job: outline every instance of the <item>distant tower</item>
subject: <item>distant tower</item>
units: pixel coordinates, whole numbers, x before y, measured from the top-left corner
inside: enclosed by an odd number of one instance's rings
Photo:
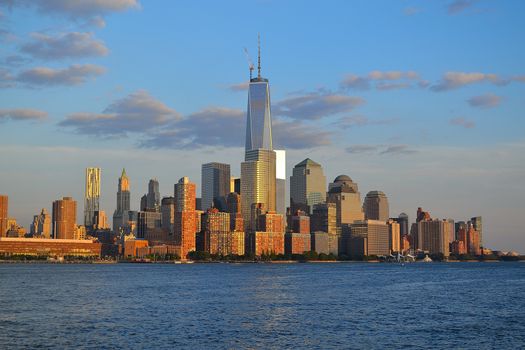
[[[253,204],[260,203],[269,211],[276,211],[276,154],[273,150],[270,93],[268,80],[261,77],[260,50],[259,42],[258,69],[258,77],[250,79],[248,95],[245,153],[245,161],[241,165],[241,194],[242,210],[245,228],[252,227],[255,223],[251,222],[251,209]]]
[[[88,167],[86,170],[85,197],[84,216],[84,225],[87,227],[92,227],[94,223],[94,213],[99,210],[100,191],[101,177],[101,168]]]
[[[0,237],[5,237],[8,229],[8,224],[7,226],[8,218],[8,196],[6,195],[0,195]]]
[[[335,178],[334,182],[329,184],[329,189],[327,197],[327,202],[335,203],[337,212],[337,226],[340,227],[344,224],[351,224],[355,221],[364,220],[364,214],[362,208],[360,196],[358,189],[357,183],[354,183],[351,178],[346,175],[340,175]]]
[[[293,215],[297,210],[301,210],[311,214],[315,204],[321,203],[326,201],[326,178],[323,172],[321,165],[308,158],[294,166],[292,177],[290,177],[290,204]]]
[[[202,194],[201,196],[202,200],[201,205],[204,211],[210,208],[215,204],[216,208],[219,205],[221,210],[225,211],[226,197],[230,192],[230,183],[231,179],[230,172],[230,165],[222,163],[213,162],[211,163],[202,164],[201,179],[201,188]]]
[[[47,238],[51,238],[51,217],[45,208],[43,208],[40,214],[34,216],[33,222],[31,225],[31,234],[34,238],[34,236]]]
[[[54,201],[53,203],[52,218],[53,234],[53,238],[58,239],[74,239],[75,235],[76,227],[76,214],[77,202],[70,197],[63,197],[63,199]]]
[[[379,191],[371,191],[366,194],[363,207],[365,215],[365,219],[374,220],[385,221],[385,222],[389,220],[389,205],[387,196],[383,192]]]
[[[409,233],[409,218],[407,214],[403,212],[404,213],[399,214],[399,215],[396,221],[399,223],[400,227],[400,234],[401,236],[410,234]]]
[[[196,250],[196,236],[198,219],[198,213],[195,209],[196,199],[196,185],[190,181],[188,177],[182,177],[175,186],[175,201],[174,234],[174,243],[181,246],[181,258],[186,259],[188,252]]]
[[[124,168],[118,182],[117,201],[117,207],[114,213],[113,218],[113,231],[118,233],[120,229],[128,226],[127,223],[129,219],[128,217],[128,213],[130,210],[130,184],[129,179],[126,172]]]
[[[155,179],[150,179],[148,186],[148,193],[146,198],[147,208],[153,210],[157,212],[160,212],[160,201],[159,182]]]

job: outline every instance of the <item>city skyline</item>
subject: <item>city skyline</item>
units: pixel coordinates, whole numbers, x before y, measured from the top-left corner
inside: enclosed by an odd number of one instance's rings
[[[2,75],[3,90],[0,99],[0,144],[2,184],[11,184],[2,193],[10,196],[10,214],[27,228],[33,216],[43,208],[49,210],[53,199],[71,196],[81,204],[83,170],[90,166],[103,168],[100,208],[111,214],[116,202],[115,186],[121,169],[126,166],[132,183],[131,202],[134,210],[151,177],[159,180],[161,197],[170,195],[178,178],[188,176],[200,191],[200,165],[212,161],[232,164],[232,175],[239,176],[244,144],[235,134],[245,125],[245,85],[249,70],[241,48],[247,44],[252,55],[257,31],[261,31],[264,70],[272,82],[275,147],[287,150],[287,173],[304,158],[311,158],[322,165],[328,182],[344,173],[358,183],[362,196],[372,190],[382,190],[389,198],[391,217],[405,211],[413,222],[415,209],[420,206],[427,208],[437,217],[460,219],[482,216],[484,220],[484,240],[490,248],[525,250],[519,213],[523,211],[524,190],[519,181],[524,173],[523,120],[518,117],[524,108],[518,97],[523,91],[523,72],[519,66],[524,49],[516,48],[512,59],[506,59],[460,37],[451,39],[450,47],[471,44],[472,65],[467,58],[456,63],[454,54],[437,63],[439,70],[425,71],[424,59],[413,54],[414,63],[406,64],[396,55],[388,62],[375,59],[341,61],[339,57],[331,67],[307,49],[307,41],[322,45],[319,37],[297,38],[299,45],[284,47],[275,30],[263,25],[250,33],[240,34],[233,45],[217,41],[218,60],[210,67],[188,60],[195,51],[179,52],[172,71],[179,72],[187,66],[194,78],[182,73],[178,87],[159,77],[152,82],[134,77],[122,80],[125,69],[114,66],[131,47],[117,43],[111,28],[117,25],[130,25],[133,20],[160,14],[154,4],[142,4],[141,8],[113,15],[106,14],[107,28],[82,27],[85,14],[71,20],[68,14],[46,14],[45,8],[19,8],[15,2],[11,9],[0,7],[2,24],[17,35],[17,41],[9,41],[6,51],[21,52],[19,59],[30,57],[28,62],[3,64],[9,75]],[[403,28],[409,30],[411,21],[444,19],[453,27],[466,20],[476,31],[487,19],[503,25],[502,13],[509,23],[501,31],[515,27],[512,14],[524,6],[518,3],[498,5],[483,0],[455,13],[449,13],[445,5],[427,4],[419,11],[408,11],[408,6],[382,4],[397,13],[391,20],[406,22]],[[28,78],[29,68],[50,66],[58,70],[75,61],[88,62],[86,50],[101,45],[110,51],[91,60],[108,66],[107,74],[94,74],[96,80],[83,82],[85,69],[69,84],[59,80],[76,69],[65,72],[52,82]],[[64,32],[69,30],[92,34],[79,40],[88,40],[88,49],[58,57],[46,57],[47,48],[69,38]],[[328,56],[352,57],[349,50],[323,46]],[[269,2],[261,11],[277,10],[281,16],[290,12],[289,4],[281,6]],[[375,9],[357,1],[352,8],[351,18],[361,11],[369,12]],[[59,24],[37,36],[26,33],[42,31],[50,20],[59,17]],[[132,111],[141,111],[155,124],[151,129]],[[179,130],[164,130],[166,119],[182,124]],[[15,18],[25,14],[31,14],[26,30]],[[180,130],[187,130],[190,143],[180,143]],[[312,74],[301,74],[290,64],[299,57],[298,69]],[[193,80],[197,80],[206,94],[196,92]],[[438,40],[437,50],[449,46]],[[408,45],[408,41],[398,40],[392,44]],[[214,76],[218,66],[224,66],[224,71]],[[213,76],[211,80],[200,79],[201,74]],[[184,92],[190,101],[180,104]],[[303,8],[308,19],[312,16],[311,10]],[[244,93],[231,92],[227,84]],[[124,82],[119,89],[110,86]],[[114,117],[114,124],[103,122]],[[196,65],[203,73],[195,74]],[[172,96],[166,91],[175,88]],[[491,37],[496,45],[503,44]]]

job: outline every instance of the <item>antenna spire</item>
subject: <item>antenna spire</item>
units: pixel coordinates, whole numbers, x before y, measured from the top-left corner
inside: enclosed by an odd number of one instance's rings
[[[261,76],[261,61],[260,38],[260,33],[258,33],[258,77],[260,80]]]

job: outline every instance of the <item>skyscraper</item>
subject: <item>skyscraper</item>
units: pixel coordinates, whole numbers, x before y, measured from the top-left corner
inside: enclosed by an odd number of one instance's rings
[[[114,213],[113,218],[113,231],[118,232],[128,226],[128,220],[129,222],[128,213],[130,210],[130,183],[125,170],[124,168],[118,182],[117,201],[117,207]]]
[[[157,212],[160,212],[160,201],[159,182],[155,179],[150,179],[149,183],[148,184],[148,192],[146,198],[146,208],[149,209],[153,210]]]
[[[483,247],[483,238],[482,221],[482,217],[480,216],[476,217],[472,217],[471,220],[470,220],[475,230],[478,232],[479,236],[479,245]]]
[[[335,178],[334,183],[330,183],[327,197],[327,201],[336,204],[336,210],[337,226],[340,227],[344,224],[351,224],[355,221],[360,220],[364,220],[364,214],[362,208],[360,196],[358,189],[357,183],[354,183],[351,178],[346,175],[340,175]]]
[[[245,157],[246,161],[241,164],[241,208],[244,220],[245,229],[254,225],[250,216],[252,205],[256,203],[262,203],[267,211],[275,211],[276,207],[276,165],[275,152],[271,150],[261,149],[255,150],[247,151]]]
[[[63,197],[63,199],[54,201],[53,203],[52,218],[53,234],[53,238],[58,239],[74,239],[77,226],[76,225],[76,214],[77,202],[70,197]]]
[[[231,189],[230,165],[222,163],[213,162],[211,163],[202,164],[201,179],[201,188],[202,192],[201,196],[202,200],[202,207],[204,211],[213,206],[217,207],[221,207],[220,210],[225,210],[226,198]]]
[[[8,229],[7,220],[8,222],[8,196],[6,195],[0,195],[0,237],[5,237]]]
[[[298,210],[302,210],[310,214],[312,213],[314,204],[325,202],[326,198],[326,178],[323,172],[321,165],[308,158],[294,166],[292,177],[290,177],[290,205],[293,214]]]
[[[388,199],[386,195],[381,191],[371,191],[366,194],[363,207],[365,215],[365,219],[384,221],[388,221],[389,217],[389,208]]]
[[[94,215],[95,211],[99,210],[100,191],[101,177],[101,168],[88,167],[86,170],[85,197],[84,214],[84,224],[87,228],[93,226]]]
[[[248,96],[247,117],[246,137],[245,152],[253,150],[262,149],[273,150],[272,137],[272,126],[271,117],[270,96],[269,83],[267,79],[261,77],[260,41],[259,40],[258,51],[258,74],[256,78],[252,78],[250,73],[250,79]]]
[[[31,236],[35,237],[35,236],[39,237],[50,238],[51,236],[51,217],[44,207],[39,215],[35,215],[32,223],[30,228]]]
[[[256,78],[251,78],[251,69],[248,96],[245,155],[245,161],[241,165],[241,205],[245,228],[254,226],[250,216],[252,205],[256,203],[262,204],[267,211],[276,211],[276,154],[273,150],[270,93],[268,80],[261,77],[260,52],[260,44],[259,44],[258,67],[258,73]]]
[[[195,209],[196,197],[195,198],[196,185],[190,181],[188,177],[182,177],[175,186],[175,198],[176,202],[175,207],[176,211],[174,221],[174,238],[175,244],[181,245],[181,258],[186,259],[188,252],[196,250],[196,234],[198,230],[197,225],[198,215]]]
[[[409,233],[409,218],[407,214],[405,213],[401,213],[395,221],[396,221],[399,223],[400,227],[400,234],[401,236],[410,234]]]

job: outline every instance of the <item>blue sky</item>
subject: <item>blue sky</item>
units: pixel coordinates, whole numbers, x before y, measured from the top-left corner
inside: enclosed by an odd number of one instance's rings
[[[65,0],[0,0],[0,192],[10,195],[10,214],[27,226],[32,216],[61,196],[70,195],[81,202],[85,166],[102,166],[102,207],[111,215],[115,207],[117,177],[124,166],[132,181],[132,199],[136,209],[150,177],[158,177],[162,195],[170,195],[177,180],[186,174],[200,186],[200,165],[211,160],[230,163],[237,176],[243,153],[248,65],[244,47],[256,62],[258,31],[261,35],[263,76],[270,78],[274,123],[274,144],[287,150],[287,172],[307,156],[322,164],[329,181],[339,174],[349,174],[359,185],[362,196],[371,190],[382,190],[389,196],[392,216],[406,210],[412,220],[419,205],[436,217],[463,220],[481,214],[484,218],[486,244],[493,248],[525,250],[521,216],[525,210],[525,136],[525,72],[524,23],[525,3],[521,1],[470,0],[430,1],[187,1],[85,0],[71,3]]]

